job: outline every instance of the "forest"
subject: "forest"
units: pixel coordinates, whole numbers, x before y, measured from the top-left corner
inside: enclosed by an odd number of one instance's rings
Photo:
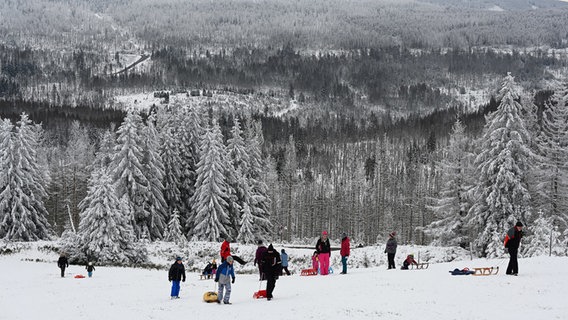
[[[502,232],[518,218],[527,225],[527,255],[549,245],[556,254],[567,254],[568,237],[566,186],[566,80],[568,11],[565,5],[545,0],[538,9],[528,2],[497,1],[503,11],[489,9],[483,0],[465,6],[460,0],[404,1],[257,1],[41,0],[10,0],[0,3],[0,213],[0,239],[29,241],[62,236],[78,257],[91,258],[103,233],[105,241],[120,243],[122,263],[135,262],[138,241],[216,240],[225,237],[251,244],[258,238],[295,242],[309,241],[325,228],[335,237],[345,231],[360,244],[375,244],[396,229],[402,243],[472,247],[479,256],[496,256]],[[142,108],[139,98],[150,96],[160,101]]]

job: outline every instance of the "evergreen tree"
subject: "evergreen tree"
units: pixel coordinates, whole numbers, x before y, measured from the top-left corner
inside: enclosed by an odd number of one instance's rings
[[[530,233],[528,240],[524,242],[525,249],[523,250],[526,256],[538,256],[551,254],[558,255],[562,255],[566,254],[566,251],[559,241],[561,235],[557,226],[553,224],[553,219],[549,215],[545,215],[542,211],[539,211],[537,219],[531,224]]]
[[[486,121],[481,139],[481,152],[477,156],[475,162],[477,170],[478,183],[475,188],[475,201],[469,212],[472,231],[479,236],[473,241],[483,256],[497,257],[502,251],[502,233],[518,220],[526,222],[529,217],[531,198],[527,190],[526,181],[526,173],[530,168],[533,155],[529,147],[531,138],[526,128],[522,115],[523,108],[517,100],[514,78],[509,74],[505,79],[500,91],[501,103],[496,111],[486,116]]]
[[[142,126],[142,119],[137,113],[130,111],[125,118],[118,130],[117,145],[115,146],[114,153],[110,167],[110,173],[119,199],[125,197],[132,211],[133,225],[136,236],[140,240],[149,223],[151,215],[146,206],[146,201],[150,183],[145,175],[146,168],[144,165],[143,142],[140,134],[140,130]]]
[[[179,245],[183,245],[187,243],[187,239],[183,233],[180,222],[180,218],[179,213],[176,208],[173,213],[169,222],[164,239],[166,241],[173,242]]]
[[[51,235],[50,226],[47,220],[48,213],[42,200],[48,196],[44,188],[45,184],[44,168],[40,167],[37,152],[43,132],[40,126],[34,125],[26,114],[22,114],[20,119],[14,127],[8,120],[2,120],[0,130],[0,180],[0,218],[0,238],[15,241],[33,241],[43,239],[48,239]]]
[[[223,142],[223,138],[218,124],[215,121],[210,128],[208,128],[203,136],[200,146],[200,151],[201,159],[197,165],[197,178],[194,195],[192,199],[195,210],[195,225],[193,233],[196,238],[201,240],[218,241],[220,237],[225,237],[230,235],[228,210],[229,192],[229,187],[226,181],[226,177],[224,173],[228,171],[230,164],[226,156],[227,152]]]
[[[142,262],[146,260],[146,251],[136,244],[136,237],[131,223],[132,215],[126,193],[121,200],[109,175],[102,169],[97,169],[93,173],[89,182],[88,194],[81,203],[81,220],[77,237],[76,249],[79,254],[77,260],[96,261],[102,264],[116,264],[123,265]]]
[[[143,164],[145,169],[143,172],[148,182],[148,187],[145,194],[145,203],[144,207],[150,216],[145,221],[144,232],[148,235],[150,240],[155,240],[162,239],[165,231],[168,219],[167,212],[167,205],[164,198],[164,187],[162,183],[164,176],[165,169],[159,151],[159,146],[160,142],[158,133],[155,126],[156,119],[155,114],[151,114],[147,120],[147,124],[143,129],[142,134],[144,143],[143,156]]]
[[[176,129],[173,115],[169,112],[162,112],[158,114],[158,128],[161,128],[160,133],[161,140],[160,149],[160,154],[164,167],[164,178],[163,182],[164,188],[164,198],[168,206],[168,211],[179,213],[183,208],[180,188],[181,184],[180,178],[182,161],[179,152],[178,141],[175,136]]]
[[[245,147],[245,143],[243,138],[239,119],[235,117],[231,133],[231,137],[227,141],[227,150],[231,164],[225,174],[229,188],[230,195],[229,208],[229,213],[232,229],[238,231],[240,228],[241,213],[245,205],[248,207],[250,202],[249,183],[246,176],[248,170],[249,162],[248,155]]]
[[[434,238],[433,244],[438,245],[467,247],[469,240],[465,218],[470,207],[470,202],[467,196],[468,190],[472,187],[471,174],[471,161],[472,157],[469,140],[465,133],[465,127],[458,118],[454,124],[449,144],[444,158],[439,164],[439,168],[442,172],[442,176],[443,186],[439,193],[440,197],[435,200],[435,205],[431,207],[435,214],[435,219],[426,229],[426,233],[430,235]]]
[[[254,222],[253,216],[251,212],[250,208],[246,202],[243,206],[243,210],[242,217],[240,222],[240,226],[239,233],[237,239],[240,243],[246,243],[250,244],[255,242],[255,240],[262,237],[255,233]]]

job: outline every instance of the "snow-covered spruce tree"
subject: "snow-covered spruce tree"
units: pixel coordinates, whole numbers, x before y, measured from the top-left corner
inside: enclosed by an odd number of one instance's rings
[[[504,233],[518,220],[526,222],[529,217],[531,198],[527,190],[526,181],[526,173],[531,167],[531,161],[535,157],[529,147],[531,138],[526,128],[522,116],[523,108],[517,100],[514,78],[509,74],[505,79],[500,91],[501,103],[496,111],[486,116],[486,121],[480,141],[481,149],[475,160],[477,183],[474,190],[474,203],[468,214],[471,231],[478,236],[474,241],[475,246],[483,256],[493,257],[498,256],[503,252],[502,243]]]
[[[245,202],[243,205],[243,210],[242,217],[240,222],[240,226],[239,233],[237,238],[238,242],[243,243],[255,243],[257,239],[263,239],[259,235],[255,234],[254,225],[253,226],[254,220],[250,208]]]
[[[226,181],[224,173],[229,169],[230,164],[227,158],[227,152],[223,142],[223,138],[218,124],[214,121],[212,126],[208,128],[202,138],[200,145],[200,151],[201,159],[197,165],[197,179],[195,192],[191,201],[194,205],[195,217],[193,233],[194,237],[200,240],[218,241],[220,237],[225,237],[230,235],[227,225],[229,227],[228,204],[228,200],[230,196],[228,192],[229,187]]]
[[[254,218],[255,231],[259,239],[269,238],[272,234],[273,230],[273,224],[271,223],[270,204],[270,199],[268,195],[268,187],[263,178],[267,176],[265,166],[263,162],[261,148],[263,141],[261,122],[251,122],[251,126],[249,126],[245,132],[245,145],[248,146],[248,171],[245,175],[248,181],[250,192],[250,199],[248,203],[251,213]]]
[[[145,174],[144,157],[143,149],[144,143],[141,137],[140,131],[143,125],[141,117],[136,113],[130,110],[118,130],[117,144],[115,147],[110,166],[110,172],[111,178],[116,190],[118,198],[125,196],[132,210],[133,226],[137,238],[140,239],[151,222],[151,215],[146,206],[146,199],[148,198],[149,182]]]
[[[142,130],[142,135],[144,143],[143,154],[143,166],[145,167],[144,174],[147,178],[148,184],[147,192],[145,194],[145,202],[144,207],[150,216],[145,220],[145,231],[151,240],[158,240],[163,238],[169,218],[167,212],[167,205],[164,198],[164,187],[162,183],[164,176],[165,169],[159,151],[160,138],[155,126],[156,116],[152,113],[147,120],[147,124]]]
[[[231,164],[225,174],[227,182],[230,187],[229,191],[231,195],[229,202],[229,214],[232,230],[236,231],[240,230],[241,215],[245,205],[249,206],[248,204],[251,200],[251,196],[249,190],[249,182],[246,176],[249,164],[249,159],[242,134],[239,118],[235,118],[231,132],[231,136],[227,141],[227,151],[229,156],[229,160]]]
[[[181,183],[180,179],[181,175],[181,169],[182,161],[179,152],[178,142],[175,135],[176,129],[176,124],[172,112],[165,110],[160,110],[158,114],[157,124],[157,128],[159,128],[161,141],[159,151],[164,167],[164,177],[163,181],[164,191],[164,198],[168,207],[168,212],[180,212],[183,208],[181,198],[181,193],[180,189]]]
[[[174,242],[179,245],[183,245],[187,243],[187,239],[184,234],[181,227],[180,220],[179,212],[175,208],[170,220],[164,237],[164,241]]]
[[[92,174],[89,181],[88,194],[80,204],[81,210],[81,220],[74,251],[70,250],[71,256],[78,262],[95,261],[99,264],[124,265],[146,261],[146,250],[137,244],[133,227],[131,223],[132,215],[126,193],[121,200],[109,175],[102,169],[96,169]]]
[[[46,196],[43,168],[38,165],[37,151],[43,131],[40,126],[31,124],[33,123],[24,112],[15,127],[7,120],[2,120],[0,124],[0,205],[0,238],[15,241],[32,241],[50,238],[52,234],[47,218],[48,213],[44,205],[43,200]]]
[[[538,214],[538,218],[531,224],[531,227],[529,231],[530,235],[523,245],[527,248],[523,251],[525,256],[538,256],[551,254],[556,256],[566,254],[565,249],[561,246],[560,239],[560,233],[557,226],[553,224],[553,219],[549,215],[545,215],[541,210]]]
[[[469,237],[467,225],[465,219],[471,205],[468,196],[468,191],[473,187],[472,176],[472,155],[469,139],[465,133],[465,127],[458,118],[453,126],[449,144],[444,153],[444,158],[437,164],[441,172],[443,184],[439,194],[439,198],[434,199],[434,204],[430,207],[433,211],[435,215],[435,219],[430,225],[425,228],[425,233],[433,238],[433,244],[445,246],[459,246],[466,248],[469,243]]]

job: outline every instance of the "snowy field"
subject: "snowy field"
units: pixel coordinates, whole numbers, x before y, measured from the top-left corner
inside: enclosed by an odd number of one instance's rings
[[[568,258],[548,257],[520,259],[520,275],[516,277],[504,275],[505,259],[483,260],[465,260],[442,263],[432,263],[427,270],[387,270],[382,263],[379,267],[350,269],[348,275],[339,275],[339,265],[334,264],[335,273],[328,276],[303,277],[296,274],[278,280],[272,301],[252,299],[252,294],[260,288],[257,274],[243,274],[240,266],[236,265],[236,278],[231,299],[232,305],[209,304],[202,302],[203,293],[215,289],[213,280],[198,280],[198,273],[188,273],[186,282],[182,286],[179,300],[169,300],[170,287],[166,271],[98,266],[92,278],[74,279],[75,274],[87,274],[83,266],[70,265],[65,278],[61,278],[56,264],[57,254],[41,251],[22,251],[16,254],[0,256],[0,320],[29,319],[221,319],[227,317],[231,319],[342,319],[500,319],[567,319],[568,309],[565,290],[568,286],[568,269],[562,267],[568,263]],[[502,268],[497,276],[452,276],[447,272],[456,268],[498,266]],[[357,250],[378,250],[372,247]]]

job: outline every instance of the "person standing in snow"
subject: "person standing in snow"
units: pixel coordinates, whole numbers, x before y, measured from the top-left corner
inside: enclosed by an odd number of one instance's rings
[[[86,267],[86,268],[88,275],[89,278],[92,277],[92,274],[95,269],[94,264],[93,266],[93,262],[89,262],[87,266]]]
[[[234,261],[238,261],[241,265],[245,265],[247,263],[239,257],[231,254],[230,245],[228,238],[225,238],[221,246],[220,254],[221,258],[221,260],[223,263],[228,256],[232,256]]]
[[[281,258],[278,252],[274,248],[272,244],[270,244],[267,249],[267,251],[264,255],[262,264],[263,266],[263,271],[267,281],[267,300],[270,301],[273,297],[273,293],[275,286],[276,281],[281,273]]]
[[[290,276],[291,274],[289,270],[288,269],[288,263],[289,259],[288,255],[285,251],[285,249],[282,249],[281,252],[281,260],[282,270],[280,274],[281,275],[285,274],[283,273],[285,272],[287,276]]]
[[[349,237],[347,237],[346,233],[342,233],[341,247],[340,251],[342,266],[342,272],[339,274],[346,274],[347,272],[347,260],[350,254],[350,241]]]
[[[312,258],[312,268],[317,271],[319,267],[319,262],[317,249],[313,254],[311,260]]]
[[[170,268],[168,277],[170,282],[172,282],[171,295],[171,299],[179,299],[180,281],[185,282],[186,279],[185,268],[182,262],[182,257],[176,257],[175,261]]]
[[[329,275],[329,263],[331,251],[330,242],[328,238],[328,234],[327,231],[323,231],[321,236],[318,240],[316,244],[316,250],[318,254],[319,263],[320,267],[320,275]]]
[[[61,270],[61,277],[64,277],[65,273],[65,269],[70,266],[69,265],[68,260],[65,254],[66,253],[61,253],[61,254],[58,260],[58,266]]]
[[[397,242],[395,236],[396,236],[396,232],[394,231],[389,234],[389,239],[387,240],[386,247],[384,252],[387,253],[388,263],[388,269],[395,269],[394,257],[395,257],[397,246]]]
[[[233,265],[234,258],[229,255],[222,264],[218,267],[214,281],[218,283],[218,297],[217,303],[221,303],[222,300],[224,304],[231,304],[229,300],[230,300],[231,290],[232,292],[231,284],[235,282],[235,277]]]
[[[518,251],[523,233],[522,231],[523,225],[519,220],[515,226],[509,229],[505,237],[504,244],[508,251],[510,255],[510,259],[506,270],[506,274],[511,275],[518,275]]]
[[[259,279],[260,281],[264,280],[263,273],[262,263],[262,259],[267,250],[266,245],[265,247],[262,240],[258,240],[258,246],[256,252],[254,261],[254,265],[258,265],[259,275]]]

